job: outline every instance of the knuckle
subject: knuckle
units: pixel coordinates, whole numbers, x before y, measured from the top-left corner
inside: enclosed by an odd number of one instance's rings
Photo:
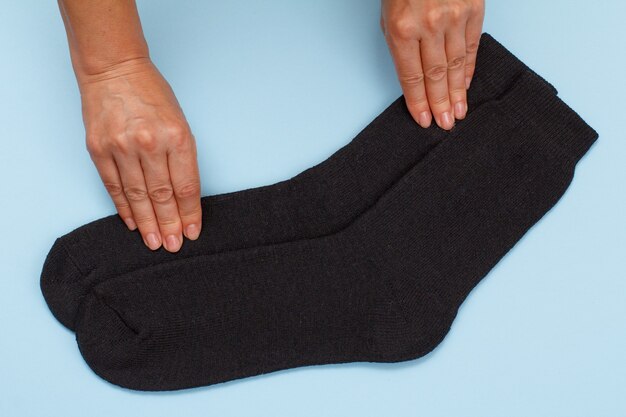
[[[473,54],[477,52],[479,47],[479,41],[470,41],[470,42],[466,44],[466,53],[469,54]]]
[[[410,74],[403,74],[399,76],[400,83],[409,86],[413,86],[418,85],[424,81],[424,74],[422,73],[414,73]]]
[[[173,191],[171,186],[167,185],[164,185],[153,188],[155,189],[150,190],[149,195],[151,200],[157,203],[165,203],[171,200],[173,196]]]
[[[134,215],[134,218],[135,222],[138,226],[138,228],[144,232],[148,232],[151,230],[146,230],[152,228],[155,224],[155,220],[154,216],[150,215]]]
[[[449,104],[449,97],[444,95],[445,96],[442,96],[436,97],[430,100],[430,103],[434,106],[450,105]]]
[[[428,101],[426,97],[420,97],[418,98],[414,98],[407,100],[407,107],[413,108],[419,110],[428,110]]]
[[[388,31],[391,37],[403,40],[409,40],[417,38],[419,34],[419,30],[417,22],[411,17],[403,17],[392,20],[389,24]]]
[[[464,56],[459,56],[454,58],[449,61],[448,62],[448,69],[450,70],[454,70],[459,69],[464,67],[465,63],[465,56],[463,55]]]
[[[181,123],[171,123],[166,127],[166,131],[169,137],[182,137],[187,135],[188,133],[187,128]]]
[[[186,219],[184,220],[193,219],[201,219],[202,217],[202,210],[200,206],[199,206],[185,212],[181,213],[181,218]]]
[[[129,150],[129,145],[127,137],[125,133],[119,133],[111,136],[110,141],[111,148],[115,151],[119,152],[123,154],[127,154]]]
[[[191,136],[188,128],[180,123],[175,123],[177,124],[172,124],[167,127],[167,133],[170,144],[176,148],[183,148],[189,146]]]
[[[123,190],[122,186],[118,183],[106,182],[104,182],[104,185],[108,193],[113,197],[118,197],[123,195]]]
[[[469,7],[469,11],[473,13],[478,13],[482,14],[484,12],[485,6],[485,1],[483,0],[475,0],[470,2]]]
[[[157,220],[158,224],[161,229],[166,228],[171,228],[171,226],[179,226],[180,222],[178,218],[172,217],[166,216],[168,217],[159,217]]]
[[[143,150],[148,152],[152,152],[157,149],[159,144],[157,139],[151,130],[144,128],[139,128],[133,132],[132,136],[136,144]]]
[[[186,199],[184,198],[197,197],[200,193],[200,185],[198,181],[193,181],[176,188],[175,192],[177,198]]]
[[[457,23],[465,19],[467,15],[468,11],[468,6],[464,3],[459,2],[453,3],[448,5],[446,12],[447,16],[452,22]]]
[[[440,32],[445,24],[450,23],[457,24],[467,19],[467,17],[471,10],[471,6],[464,1],[458,1],[454,2],[449,2],[433,8],[426,13],[425,18],[425,27],[431,32]]]
[[[102,146],[98,140],[92,139],[88,137],[86,141],[86,148],[88,152],[91,156],[93,158],[97,158],[103,156],[104,152],[104,150]]]
[[[124,188],[124,192],[126,196],[129,201],[141,201],[146,199],[147,195],[147,193],[145,189],[141,187],[135,186],[134,187],[130,187]]]
[[[447,74],[448,69],[446,65],[435,65],[427,70],[425,74],[426,78],[427,78],[432,81],[439,81],[443,79]]]
[[[116,207],[120,213],[124,211],[124,212],[131,208],[130,207],[129,203],[125,200],[123,201],[114,203]]]
[[[452,89],[452,87],[449,92],[450,96],[455,98],[458,99],[453,101],[456,101],[459,99],[463,99],[464,100],[466,96],[466,91],[464,87],[462,88],[456,88]]]
[[[440,7],[436,7],[428,11],[425,16],[425,27],[430,33],[440,31],[443,23],[444,23],[445,13],[444,9]]]

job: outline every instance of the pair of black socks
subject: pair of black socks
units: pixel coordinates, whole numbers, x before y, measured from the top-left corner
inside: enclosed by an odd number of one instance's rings
[[[361,361],[391,362],[417,358],[429,352],[444,338],[465,296],[527,231],[557,202],[571,181],[576,163],[596,139],[598,134],[556,96],[556,90],[487,34],[482,34],[476,72],[468,94],[469,114],[448,133],[434,126],[424,130],[413,121],[401,96],[354,139],[324,162],[287,181],[261,188],[203,198],[203,232],[197,241],[187,241],[178,254],[146,249],[138,233],[130,233],[116,215],[86,225],[58,239],[47,257],[41,277],[42,290],[53,314],[76,334],[81,353],[95,372],[116,385],[143,390],[169,390],[200,386],[305,365]]]

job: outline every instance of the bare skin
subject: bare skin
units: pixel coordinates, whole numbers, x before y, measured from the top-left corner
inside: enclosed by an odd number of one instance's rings
[[[474,72],[479,41],[482,30],[485,7],[484,0],[382,0],[381,26],[391,52],[409,111],[415,120],[423,127],[430,126],[433,116],[438,126],[447,130],[452,128],[456,119],[464,119],[468,110],[466,92],[470,85]]]
[[[130,230],[139,229],[145,244],[154,251],[163,245],[170,252],[178,252],[183,242],[183,235],[190,239],[197,239],[201,229],[200,182],[194,137],[171,88],[151,61],[134,1],[128,0],[58,0],[66,27],[74,71],[80,88],[88,151],[120,215]]]
[[[134,0],[58,0],[67,34],[73,68],[80,88],[87,149],[120,216],[130,230],[139,230],[147,247],[153,250],[163,247],[169,252],[177,252],[183,244],[183,236],[195,241],[201,232],[200,181],[194,137],[172,89],[151,61]],[[392,55],[409,110],[417,123],[424,127],[430,126],[433,117],[441,128],[448,130],[453,127],[455,118],[463,119],[467,111],[466,91],[472,79],[484,13],[484,0],[382,0],[381,26]]]

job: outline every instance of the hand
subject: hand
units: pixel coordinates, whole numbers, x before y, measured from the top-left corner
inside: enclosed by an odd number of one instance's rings
[[[381,26],[391,52],[409,111],[415,120],[423,127],[430,127],[433,115],[438,126],[447,130],[452,128],[456,119],[463,119],[467,112],[466,91],[469,87],[473,76],[484,16],[484,0],[382,0]]]
[[[120,215],[130,230],[139,229],[145,243],[153,251],[162,245],[170,252],[179,251],[183,241],[183,230],[186,237],[193,240],[198,238],[201,228],[200,182],[196,154],[195,141],[181,109],[169,85],[147,57],[124,62],[99,73],[83,77],[79,82],[81,93],[88,151]]]

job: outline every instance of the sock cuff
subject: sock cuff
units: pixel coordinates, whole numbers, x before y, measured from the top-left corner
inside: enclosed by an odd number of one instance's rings
[[[488,33],[482,33],[480,41],[480,45],[477,54],[476,66],[470,89],[467,91],[469,109],[476,107],[485,102],[495,99],[508,91],[520,75],[526,72],[531,72],[554,94],[558,93],[554,86],[536,73]]]
[[[543,134],[539,135],[529,132],[529,140],[542,140],[542,146],[547,147],[549,151],[576,163],[583,156],[598,137],[598,133],[592,128],[571,108],[557,96],[558,92],[555,87],[520,60],[488,33],[482,33],[474,77],[471,87],[467,92],[470,112],[481,104],[491,100],[497,99],[503,107],[504,113],[517,124],[540,130]]]
[[[541,141],[539,145],[550,153],[575,165],[598,138],[598,133],[581,118],[576,112],[557,96],[551,90],[535,72],[527,71],[520,75],[506,95],[499,100],[505,115],[517,125],[521,125],[528,130],[528,141]]]

